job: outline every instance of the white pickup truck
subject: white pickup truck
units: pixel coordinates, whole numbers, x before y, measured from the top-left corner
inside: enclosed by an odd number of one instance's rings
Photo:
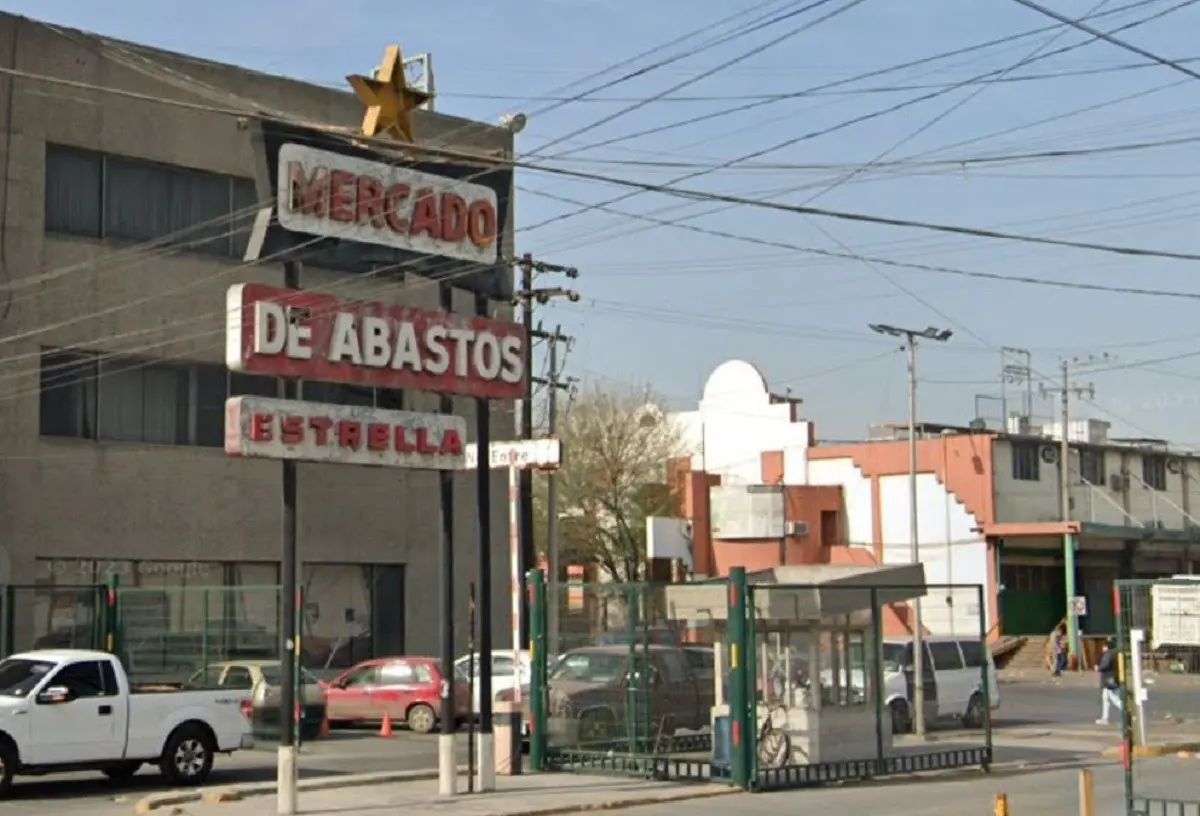
[[[0,796],[9,791],[14,775],[39,775],[95,769],[116,780],[130,778],[146,763],[156,764],[168,782],[177,786],[201,784],[209,775],[216,755],[251,746],[248,693],[225,690],[140,692],[132,689],[120,660],[106,652],[67,649],[24,652],[0,661]]]

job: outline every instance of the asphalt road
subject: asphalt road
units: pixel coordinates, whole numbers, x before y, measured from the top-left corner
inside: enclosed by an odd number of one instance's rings
[[[324,739],[305,744],[301,750],[300,773],[304,777],[396,770],[436,769],[436,735],[415,735],[399,729],[391,739],[382,739],[371,730],[336,731]],[[1077,682],[1070,684],[1011,683],[1001,686],[1001,706],[993,720],[998,731],[1034,728],[1103,731],[1094,722],[1099,712],[1099,691],[1097,686]],[[0,814],[43,811],[48,804],[60,813],[86,809],[86,804],[118,800],[131,802],[145,793],[165,789],[155,769],[147,766],[133,781],[117,786],[98,774],[76,774],[48,777],[19,777],[9,799],[0,803]],[[275,777],[275,750],[273,744],[254,750],[239,752],[230,757],[218,757],[210,785],[272,781]],[[1155,722],[1182,717],[1200,723],[1200,686],[1194,691],[1187,688],[1152,688],[1148,705],[1151,740]],[[997,761],[1056,759],[1051,752],[1042,753],[1032,747],[1017,754],[1012,748],[997,749]],[[458,754],[461,765],[467,762],[467,734],[458,735]],[[954,739],[954,733],[945,733],[943,738]],[[963,734],[964,744],[973,738]]]
[[[382,739],[372,731],[339,731],[319,740],[303,744],[300,754],[299,771],[301,778],[400,770],[437,769],[437,734],[417,735],[398,730],[391,739]],[[146,794],[167,789],[155,768],[146,765],[134,780],[116,785],[100,774],[70,774],[42,777],[17,777],[9,797],[0,804],[0,814],[38,810],[43,813],[49,804],[56,811],[72,809],[88,801],[135,800]],[[276,775],[276,748],[269,746],[217,757],[208,785],[275,781]],[[468,755],[468,737],[463,733],[458,736],[459,763],[466,764]]]

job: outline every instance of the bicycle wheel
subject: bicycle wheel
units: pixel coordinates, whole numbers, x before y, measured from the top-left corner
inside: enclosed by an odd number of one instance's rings
[[[757,748],[759,767],[765,769],[780,769],[785,767],[789,764],[791,756],[791,744],[790,739],[786,732],[769,726],[760,735]]]

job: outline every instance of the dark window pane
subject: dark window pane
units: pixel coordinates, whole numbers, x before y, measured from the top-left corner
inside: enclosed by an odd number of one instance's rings
[[[195,444],[202,446],[222,447],[224,443],[224,408],[227,391],[227,372],[223,367],[216,365],[202,364],[195,367],[196,388],[195,417]]]
[[[45,230],[95,238],[101,238],[102,159],[100,154],[51,144],[47,144],[45,158]]]
[[[962,651],[964,663],[967,668],[979,668],[983,665],[984,659],[984,654],[982,645],[977,641],[961,641],[960,646]]]
[[[171,232],[171,208],[172,174],[170,168],[111,156],[106,158],[105,171],[105,214],[104,237],[143,241],[162,238]]]
[[[106,359],[100,362],[98,396],[98,435],[101,440],[141,442],[145,418],[144,407],[143,367],[136,359]]]
[[[187,440],[188,412],[188,369],[182,366],[150,365],[143,370],[143,406],[144,423],[142,441],[157,444],[185,444]]]
[[[960,670],[964,667],[957,643],[950,641],[934,641],[929,644],[929,650],[934,662],[934,668],[939,671],[950,670]]]
[[[302,385],[301,391],[302,399],[306,401],[341,405],[346,404],[348,386],[342,384],[305,380]]]
[[[343,387],[342,400],[341,404],[349,406],[373,407],[375,403],[375,392],[374,388],[368,386],[346,385]]]
[[[41,355],[40,398],[40,431],[41,435],[83,438],[96,438],[96,358],[91,354],[46,350]]]
[[[189,250],[228,257],[230,253],[230,234],[231,178],[189,169],[173,168],[171,172],[170,198],[168,203],[170,210],[169,231],[179,234],[175,243]]]
[[[234,178],[232,182],[232,216],[231,221],[232,241],[232,257],[239,259],[244,256],[250,234],[257,211],[258,198],[254,182],[248,179]]]
[[[279,390],[277,378],[237,373],[230,373],[229,396],[252,396],[277,397]]]

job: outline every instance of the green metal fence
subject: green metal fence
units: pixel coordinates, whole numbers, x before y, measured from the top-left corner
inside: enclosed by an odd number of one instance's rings
[[[536,671],[531,701],[538,735],[533,764],[544,768],[618,773],[661,778],[708,778],[711,774],[713,683],[713,629],[710,622],[669,619],[666,606],[666,585],[601,583],[565,585],[550,597],[540,572],[533,573],[534,600],[531,632],[535,654],[545,657],[542,675]]]
[[[912,700],[911,635],[894,641],[888,637],[889,625],[903,619],[913,587],[749,584],[744,570],[734,569],[729,580],[675,585],[580,584],[563,588],[564,597],[549,599],[541,572],[532,573],[531,647],[535,657],[530,702],[532,763],[543,770],[607,771],[661,779],[724,780],[749,790],[767,790],[967,766],[988,767],[992,760],[991,713],[996,677],[988,669],[982,586],[928,588],[967,610],[953,619],[961,631],[926,643],[927,709],[932,726],[940,713],[956,733],[941,736],[935,747],[902,733],[905,707]],[[932,668],[949,653],[941,644],[949,644],[960,663],[940,690]],[[551,604],[557,604],[555,625],[547,626]]]
[[[201,676],[204,669],[214,663],[233,660],[272,660],[278,658],[280,638],[279,612],[280,590],[278,586],[242,587],[117,588],[115,592],[115,650],[120,655],[133,682],[140,684],[179,684]]]
[[[1125,812],[1131,816],[1200,816],[1200,778],[1181,769],[1178,753],[1200,751],[1200,580],[1173,579],[1169,580],[1121,580],[1114,583],[1113,601],[1118,623],[1114,646],[1117,657],[1117,683],[1109,698],[1109,720],[1121,735],[1125,788]],[[1102,716],[1104,689],[1098,678],[1096,694],[1097,714]]]
[[[0,589],[0,657],[37,648],[75,648],[94,649],[103,648],[105,641],[105,587],[93,585],[68,586],[10,585]]]

